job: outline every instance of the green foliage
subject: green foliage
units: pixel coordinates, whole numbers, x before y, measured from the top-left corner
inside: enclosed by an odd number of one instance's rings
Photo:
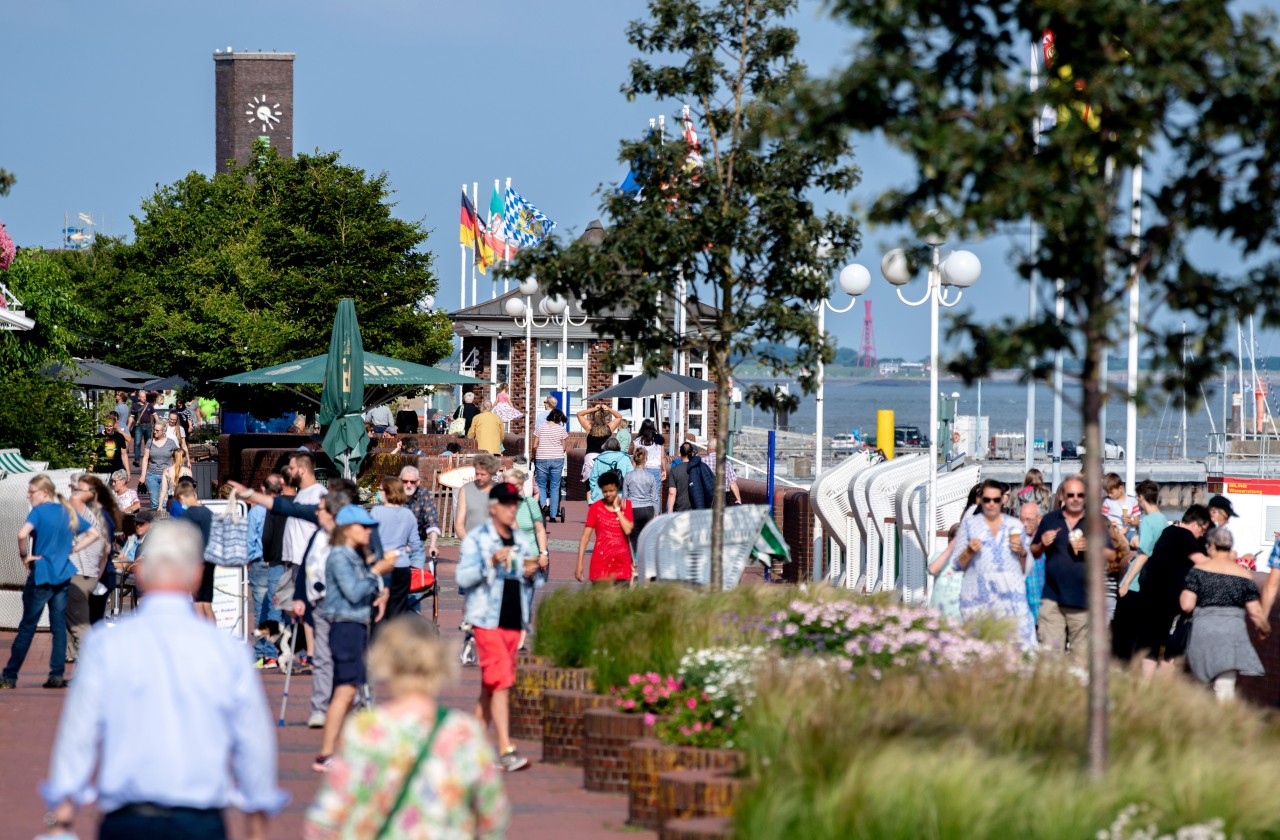
[[[960,237],[995,234],[1032,218],[1043,229],[1038,251],[1016,253],[1016,266],[1025,277],[1034,269],[1065,284],[1066,320],[1061,325],[1047,312],[1033,323],[1009,318],[994,327],[964,317],[956,328],[973,342],[976,352],[951,366],[971,378],[993,367],[1022,368],[1048,350],[1064,349],[1087,362],[1123,335],[1128,277],[1139,274],[1144,285],[1141,331],[1157,367],[1175,372],[1166,385],[1191,397],[1200,381],[1222,367],[1225,336],[1240,314],[1263,313],[1268,324],[1280,323],[1280,311],[1270,290],[1280,269],[1257,263],[1277,241],[1280,186],[1280,84],[1276,70],[1280,57],[1270,16],[1242,13],[1225,2],[1097,0],[1069,4],[1007,0],[966,0],[941,5],[921,0],[879,5],[843,0],[831,4],[833,15],[858,32],[850,66],[800,97],[793,119],[822,143],[852,132],[882,134],[917,164],[911,182],[880,195],[870,210],[875,222],[919,224],[929,208],[943,208]],[[1135,243],[1128,234],[1128,179],[1121,176],[1145,154],[1148,165],[1142,239]],[[1047,28],[1053,30],[1057,51],[1049,81],[1033,94],[1027,87],[1028,46]],[[1194,362],[1185,381],[1179,377],[1182,342],[1175,319],[1152,318],[1158,308],[1185,315],[1192,324]],[[1190,245],[1196,234],[1208,234],[1239,257],[1206,266]],[[1059,116],[1038,148],[1032,137],[1032,117],[1044,109]]]
[[[5,196],[16,181],[16,176],[0,167],[0,196]]]
[[[848,215],[818,211],[813,202],[820,193],[847,193],[859,179],[842,143],[799,143],[782,121],[782,107],[805,75],[794,55],[799,36],[783,22],[797,10],[797,0],[649,0],[649,18],[630,24],[627,38],[643,57],[633,61],[623,93],[689,104],[706,165],[690,166],[687,145],[677,128],[671,143],[656,134],[621,146],[642,190],[642,201],[607,189],[602,208],[609,228],[603,237],[566,244],[554,240],[521,252],[510,273],[522,277],[536,274],[552,293],[581,297],[588,312],[604,320],[598,331],[612,339],[608,359],[614,366],[642,358],[649,373],[668,364],[675,349],[703,354],[711,378],[717,383],[717,417],[727,418],[734,354],[750,356],[774,375],[795,376],[804,392],[813,391],[818,359],[830,362],[834,351],[805,304],[827,298],[830,277],[858,245],[858,228]],[[717,493],[713,509],[711,586],[720,584],[723,501]],[[757,405],[794,404],[799,395],[780,398],[772,388],[751,386],[747,398]],[[672,316],[681,283],[688,287],[687,327]],[[728,424],[720,421],[716,427],[719,451],[727,450]],[[717,463],[717,483],[724,481],[722,461]]]
[[[3,275],[3,282],[22,303],[27,315],[35,321],[35,327],[28,331],[0,331],[0,370],[37,370],[51,363],[66,361],[84,347],[84,334],[93,330],[100,320],[96,312],[82,304],[69,286],[69,274],[59,258],[37,248],[20,250],[9,268]]]
[[[548,656],[559,667],[587,667],[593,669],[595,684],[599,690],[628,685],[630,675],[651,672],[675,674],[683,657],[689,650],[765,642],[764,618],[784,607],[796,594],[790,587],[741,587],[724,592],[700,592],[683,585],[666,583],[631,588],[593,587],[583,590],[559,589],[541,600],[537,614],[534,653]],[[853,598],[853,594],[844,590],[829,590],[830,599]]]
[[[203,390],[209,379],[325,352],[338,299],[355,298],[365,347],[384,354],[429,365],[450,352],[452,334],[447,314],[417,312],[416,302],[437,288],[430,254],[419,250],[428,236],[422,225],[393,218],[388,178],[339,163],[336,152],[280,158],[272,149],[245,167],[208,177],[194,172],[145,199],[135,223],[135,242],[101,241],[87,254],[68,255],[78,292],[97,309],[112,315],[95,336],[108,346],[107,360],[163,375],[178,373]]]
[[[91,436],[95,415],[78,400],[76,390],[65,383],[48,379],[31,370],[9,368],[5,376],[0,377],[0,448],[18,448],[26,459],[48,461],[51,468],[86,466],[95,446]]]
[[[1032,673],[991,668],[914,674],[898,671],[882,680],[814,681],[808,673],[780,670],[759,682],[757,699],[746,711],[738,742],[746,748],[755,788],[739,805],[735,817],[737,837],[857,837],[985,840],[1010,837],[1063,840],[1092,837],[1111,826],[1125,806],[1146,803],[1162,831],[1223,818],[1227,836],[1279,837],[1280,822],[1266,789],[1256,781],[1280,770],[1280,732],[1246,704],[1220,707],[1204,689],[1174,678],[1157,686],[1130,676],[1115,679],[1111,694],[1118,759],[1107,775],[1094,781],[1085,774],[1077,753],[1084,726],[1079,712],[1085,689],[1076,675],[1046,665]]]

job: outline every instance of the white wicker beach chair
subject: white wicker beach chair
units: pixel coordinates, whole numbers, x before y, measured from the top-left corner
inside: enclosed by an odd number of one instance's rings
[[[926,531],[928,479],[927,474],[919,480],[901,488],[899,495],[898,518],[902,549],[901,558],[901,576],[898,586],[905,603],[915,604],[925,603],[931,590],[931,582],[927,570]],[[950,527],[961,515],[969,491],[981,478],[981,466],[972,465],[954,472],[939,474],[937,481],[938,502],[935,529],[940,530]]]
[[[710,581],[710,550],[712,513],[709,509],[661,515],[655,518],[643,529],[637,546],[636,557],[640,572],[646,580],[653,577],[666,581],[680,581],[705,585]],[[736,587],[747,564],[753,558],[768,567],[776,556],[789,563],[791,551],[765,505],[742,505],[726,508],[724,521],[723,585],[726,590]]]
[[[850,564],[860,567],[863,542],[860,531],[853,516],[849,490],[856,475],[878,462],[870,452],[853,454],[816,477],[811,490],[811,499],[815,512],[825,531],[839,545],[839,552],[829,558],[826,578],[833,583],[843,582]]]

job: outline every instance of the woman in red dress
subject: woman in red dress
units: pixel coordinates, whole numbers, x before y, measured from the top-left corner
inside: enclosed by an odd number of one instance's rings
[[[590,562],[589,577],[591,581],[612,581],[618,584],[629,584],[634,573],[629,538],[635,522],[630,501],[622,499],[619,494],[621,479],[617,471],[609,471],[598,478],[598,485],[603,497],[590,505],[583,534],[580,541],[575,576],[578,581],[584,581],[584,561],[586,548],[594,532],[595,542]]]

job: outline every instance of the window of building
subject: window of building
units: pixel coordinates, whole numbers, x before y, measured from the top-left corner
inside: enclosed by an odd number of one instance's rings
[[[586,342],[570,341],[564,360],[566,387],[568,393],[568,406],[561,404],[560,408],[569,416],[569,431],[583,431],[573,414],[580,410],[586,394],[587,348]],[[537,374],[538,404],[557,390],[562,342],[555,340],[540,340],[538,346],[538,369]]]
[[[706,434],[705,422],[706,412],[705,408],[707,392],[703,391],[695,391],[687,394],[687,430],[700,438]],[[701,350],[689,350],[687,376],[705,380],[707,371],[704,356]]]
[[[505,384],[510,385],[511,367],[511,340],[506,338],[495,338],[492,341],[491,351],[492,355],[491,364],[492,376],[494,383],[490,388],[490,400],[496,400],[497,389],[498,385]]]

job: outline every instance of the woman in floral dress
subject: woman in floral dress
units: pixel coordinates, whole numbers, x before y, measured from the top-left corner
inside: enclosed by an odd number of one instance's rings
[[[966,621],[983,614],[1000,618],[1011,618],[1016,622],[1017,638],[1025,648],[1036,646],[1035,627],[1026,598],[1027,537],[1021,522],[1017,518],[1004,514],[1001,507],[1005,490],[1001,483],[990,479],[982,482],[978,511],[962,518],[955,544],[963,548],[955,558],[956,567],[964,572],[960,598],[960,613]]]
[[[407,614],[384,625],[368,655],[370,677],[385,683],[392,699],[352,716],[344,729],[342,750],[334,760],[308,813],[305,836],[310,840],[382,838],[386,840],[495,840],[506,835],[510,813],[496,758],[481,723],[471,715],[440,706],[436,695],[451,675],[453,660],[428,622]]]

